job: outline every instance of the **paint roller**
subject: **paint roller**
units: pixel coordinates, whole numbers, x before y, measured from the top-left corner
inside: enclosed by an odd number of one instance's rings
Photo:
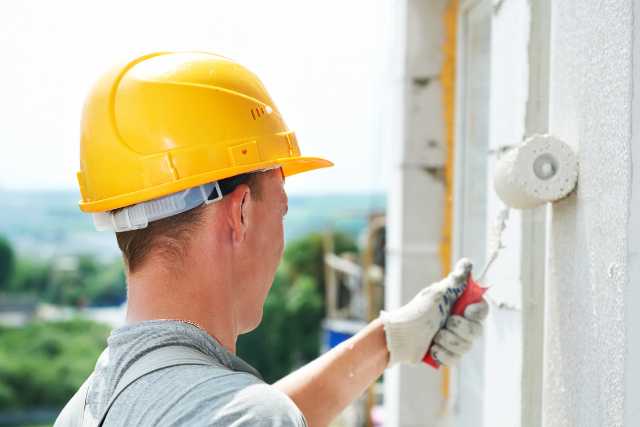
[[[531,209],[546,203],[563,199],[575,188],[578,176],[578,162],[573,150],[565,143],[553,136],[536,134],[526,140],[520,145],[512,149],[499,160],[495,168],[493,176],[495,191],[505,205],[492,225],[492,235],[490,245],[490,254],[488,260],[475,280],[470,275],[465,289],[451,310],[451,315],[463,316],[467,306],[480,301],[488,288],[481,285],[489,267],[497,257],[499,251],[502,247],[501,237],[510,208],[521,209]],[[437,369],[441,366],[434,360],[431,354],[432,343],[422,361]]]

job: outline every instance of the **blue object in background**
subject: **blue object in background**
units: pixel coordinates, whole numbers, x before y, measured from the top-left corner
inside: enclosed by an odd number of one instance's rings
[[[324,336],[325,335],[324,341],[325,346],[329,349],[331,349],[335,347],[339,344],[345,341],[353,336],[353,335],[346,333],[329,330],[325,330]]]
[[[359,319],[334,319],[326,318],[322,320],[323,338],[321,353],[325,353],[355,335],[367,325],[367,323]]]

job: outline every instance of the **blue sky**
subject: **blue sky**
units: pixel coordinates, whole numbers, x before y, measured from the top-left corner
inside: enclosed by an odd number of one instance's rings
[[[336,167],[292,177],[286,185],[291,194],[375,191],[384,191],[387,166],[382,134],[385,120],[382,115],[389,42],[389,20],[384,0],[325,0],[321,2],[296,0],[172,1],[60,1],[2,0],[0,6],[0,145],[3,161],[0,167],[0,189],[75,189],[78,169],[79,121],[84,97],[94,80],[107,68],[121,59],[154,51],[196,50],[213,52],[232,58],[251,69],[262,79],[288,124],[296,133],[304,155],[315,155],[335,161]]]

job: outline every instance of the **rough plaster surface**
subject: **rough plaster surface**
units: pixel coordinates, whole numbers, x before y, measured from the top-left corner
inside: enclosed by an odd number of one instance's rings
[[[547,299],[547,317],[545,367],[544,426],[623,426],[625,416],[626,294],[628,283],[628,232],[631,172],[630,144],[631,130],[633,5],[631,0],[586,1],[582,0],[553,1],[552,17],[550,131],[579,152],[579,174],[577,192],[552,207]]]
[[[634,69],[633,73],[634,87],[633,108],[632,119],[634,126],[632,130],[632,144],[633,179],[631,194],[629,238],[629,284],[627,292],[627,316],[626,320],[627,328],[627,362],[625,374],[626,380],[626,397],[625,414],[627,426],[640,426],[640,405],[629,403],[638,401],[640,394],[640,334],[638,330],[640,323],[640,310],[631,309],[640,305],[640,245],[640,171],[640,120],[640,91],[638,87],[640,79],[640,1],[634,1]]]

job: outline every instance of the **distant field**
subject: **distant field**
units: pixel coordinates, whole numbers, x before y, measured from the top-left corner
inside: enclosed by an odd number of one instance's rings
[[[16,192],[0,191],[0,235],[8,239],[19,254],[39,258],[47,258],[70,255],[90,254],[99,258],[110,259],[120,255],[112,232],[95,232],[91,215],[82,213],[77,206],[79,195],[77,191],[51,192]],[[289,198],[290,208],[285,220],[285,239],[289,241],[313,231],[321,230],[326,226],[328,219],[342,215],[346,216],[335,223],[337,229],[347,232],[355,238],[366,223],[365,214],[372,211],[376,212],[385,211],[386,199],[383,194],[342,194],[338,195],[293,196]]]

